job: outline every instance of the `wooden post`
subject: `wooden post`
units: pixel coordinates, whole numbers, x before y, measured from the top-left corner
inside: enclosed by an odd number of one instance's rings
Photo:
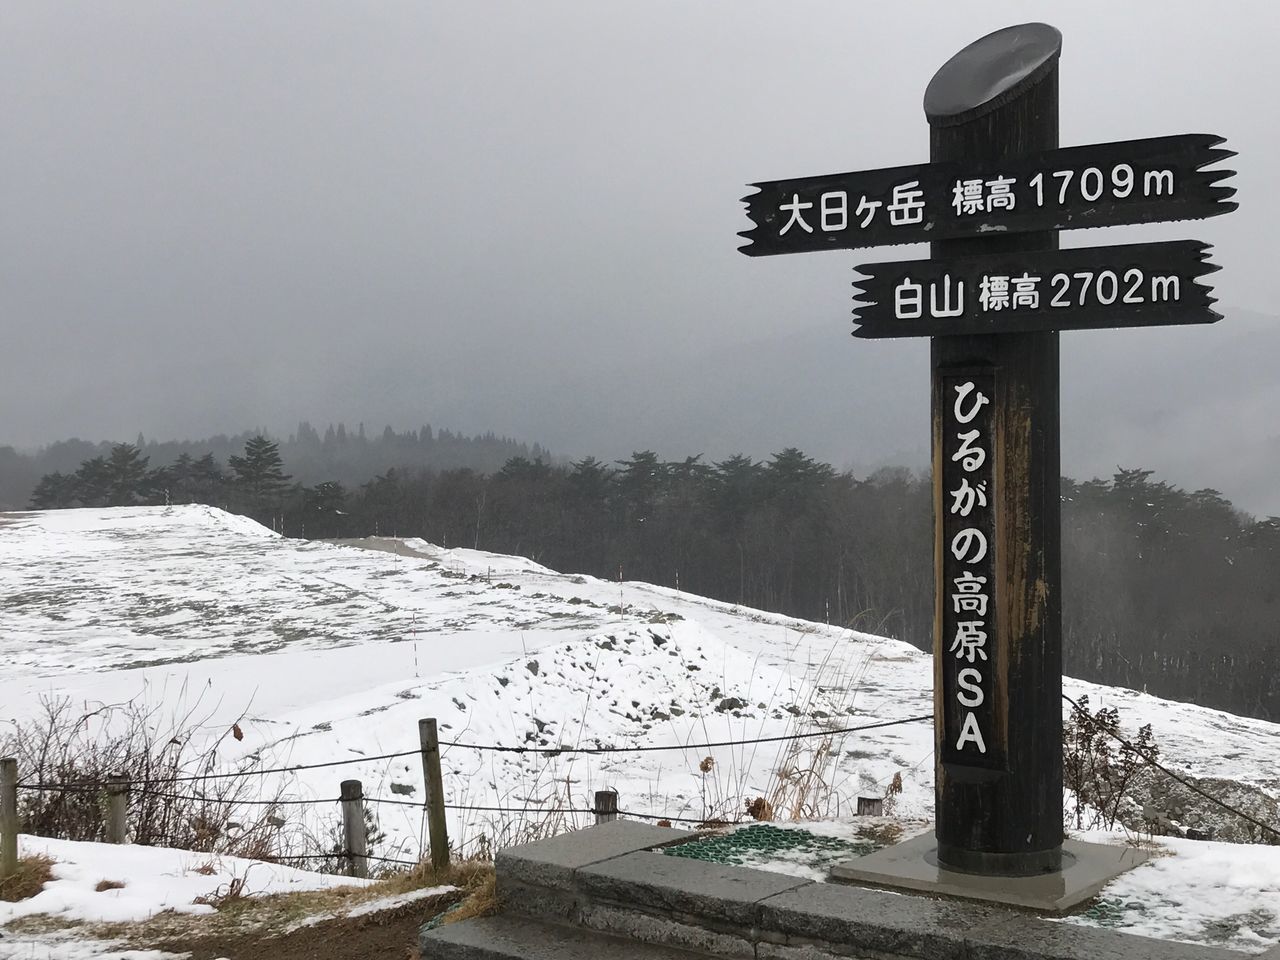
[[[883,798],[876,798],[860,796],[856,797],[857,813],[858,816],[882,816],[884,811],[884,802]]]
[[[348,874],[353,877],[364,878],[368,877],[367,838],[361,780],[346,780],[341,783],[340,794],[344,832],[345,851],[348,861]]]
[[[116,774],[107,778],[106,787],[107,798],[106,843],[121,844],[126,843],[128,807],[130,785],[126,776]]]
[[[419,721],[419,727],[431,856],[433,868],[443,870],[450,866],[450,859],[437,727],[436,718],[426,718]]]
[[[594,810],[596,825],[617,820],[618,816],[618,794],[615,789],[595,791],[595,800]]]
[[[1056,331],[931,338],[933,465],[935,532],[935,769],[937,858],[943,866],[980,874],[1018,876],[1058,871],[1062,861],[1059,383],[1059,336]],[[1010,158],[1058,146],[1058,64],[1062,35],[1046,24],[1026,24],[998,31],[966,47],[937,72],[924,96],[930,128],[930,160],[996,169]],[[955,499],[963,433],[977,426],[974,402],[982,393],[989,397],[983,433],[986,466],[967,477],[984,487],[987,508],[961,520]],[[1056,230],[933,242],[933,258],[1058,248]],[[988,576],[983,623],[957,594],[978,583],[969,577]],[[962,660],[964,640],[979,624],[985,632],[985,659]],[[985,530],[983,557],[976,537],[956,543],[964,528]]]
[[[0,760],[0,878],[11,876],[18,870],[18,853],[17,836],[19,828],[17,810],[17,785],[18,775],[16,758],[7,757]]]

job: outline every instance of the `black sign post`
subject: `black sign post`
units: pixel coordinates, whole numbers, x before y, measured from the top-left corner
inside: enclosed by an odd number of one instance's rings
[[[1193,240],[1058,250],[1058,230],[1210,217],[1235,209],[1228,171],[1205,169],[1232,154],[1214,134],[1194,134],[1066,148],[1058,146],[1058,68],[1062,35],[1044,23],[1002,29],[963,48],[934,75],[923,99],[930,130],[929,164],[760,183],[746,201],[752,225],[741,251],[752,256],[930,241],[930,260],[859,265],[856,337],[931,337],[932,474],[935,527],[935,843],[922,857],[934,866],[903,865],[906,854],[884,852],[885,869],[869,866],[880,854],[832,870],[838,878],[938,889],[928,870],[1011,877],[1053,874],[1066,886],[1063,848],[1059,404],[1059,330],[1215,322],[1207,245]],[[1091,889],[1076,868],[1076,888],[1012,901],[1061,909]],[[1129,866],[1103,856],[1094,863],[1101,875]],[[1085,843],[1071,857],[1088,857]]]
[[[1062,827],[1059,359],[1058,332],[1045,331],[933,337],[931,347],[936,586],[935,607],[935,830],[938,862],[960,870],[987,874],[1028,875],[1061,869]],[[997,33],[966,48],[938,71],[924,94],[932,162],[991,165],[1058,147],[1058,66],[1062,35],[1048,25],[1028,25],[1013,38]],[[951,446],[973,429],[960,421],[959,388],[973,369],[989,370],[990,430],[972,442],[990,463],[987,522],[970,526],[956,501],[963,477],[955,472]],[[1056,230],[938,241],[931,245],[931,258],[1021,255],[1058,248]],[[981,562],[992,575],[985,596],[989,617],[956,608],[960,578],[976,546],[959,539],[972,529],[990,536]],[[973,646],[987,653],[977,694],[966,695],[964,670],[976,668],[953,644],[960,638],[985,633]],[[973,63],[985,63],[1006,76],[1015,60],[1021,77],[993,101],[974,73]],[[980,698],[990,711],[983,715],[967,705]]]

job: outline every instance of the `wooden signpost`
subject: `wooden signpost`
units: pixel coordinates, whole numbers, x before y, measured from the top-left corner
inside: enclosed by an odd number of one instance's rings
[[[933,468],[935,531],[935,838],[927,854],[943,870],[996,877],[1065,876],[1062,829],[1059,393],[1059,330],[1216,322],[1210,290],[1201,278],[1212,271],[1203,242],[1182,241],[1058,250],[1058,230],[1204,218],[1235,210],[1229,171],[1205,169],[1232,155],[1214,134],[1192,134],[1065,148],[1058,145],[1058,67],[1062,35],[1046,24],[1024,24],[995,32],[965,47],[936,73],[924,97],[931,138],[929,164],[754,184],[758,192],[744,199],[752,225],[742,252],[753,256],[929,241],[931,259],[859,265],[855,337],[931,337]],[[1063,897],[1044,900],[1057,910]]]

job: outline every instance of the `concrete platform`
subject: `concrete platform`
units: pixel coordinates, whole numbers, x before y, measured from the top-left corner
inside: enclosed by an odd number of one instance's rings
[[[1001,903],[906,894],[848,884],[826,884],[750,868],[662,855],[660,848],[696,835],[634,823],[617,821],[500,852],[496,861],[499,916],[423,930],[420,941],[423,960],[593,960],[597,958],[647,960],[927,960],[1241,960],[1243,953],[1215,946],[1151,939],[1116,930],[1067,924]],[[1114,862],[1126,851],[1108,846],[1098,862]],[[1041,894],[1056,901],[1053,890]]]
[[[1112,879],[1148,859],[1151,853],[1142,849],[1066,840],[1063,846],[1063,869],[1057,873],[1028,877],[1010,878],[981,876],[949,870],[939,865],[936,858],[937,842],[931,832],[832,867],[829,874],[833,881],[916,891],[930,894],[985,901],[1050,912],[1063,912],[1092,898]]]
[[[422,943],[422,960],[700,960],[705,956],[665,946],[640,943],[633,940],[543,922],[523,917],[508,915],[482,918],[443,927]]]

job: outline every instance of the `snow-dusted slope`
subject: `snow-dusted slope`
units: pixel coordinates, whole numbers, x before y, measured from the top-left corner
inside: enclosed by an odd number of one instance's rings
[[[435,547],[420,540],[363,542],[369,549],[284,539],[245,519],[205,506],[35,512],[0,516],[0,694],[11,718],[31,713],[42,695],[101,702],[184,697],[222,705],[208,723],[220,732],[245,709],[244,736],[226,762],[253,756],[272,766],[414,749],[419,716],[438,716],[443,738],[475,743],[550,746],[669,744],[766,737],[931,713],[929,657],[904,643],[742,608],[647,585],[561,575],[522,558]],[[537,798],[553,773],[580,806],[595,788],[617,786],[625,808],[700,818],[725,793],[769,795],[783,747],[762,745],[701,751],[551,759],[448,749],[449,793],[472,803]],[[1280,730],[1270,724],[1121,690],[1068,682],[1068,692],[1119,705],[1127,723],[1152,722],[1167,757],[1193,772],[1276,787]],[[930,815],[931,731],[924,722],[841,736],[835,775],[842,795],[872,790],[899,772],[905,781],[902,813]],[[391,779],[416,788],[421,773],[413,762],[357,769],[368,793],[385,795]],[[303,779],[317,796],[334,796],[343,768]],[[710,775],[697,770],[705,753],[717,759]]]
[[[6,720],[33,715],[44,697],[67,697],[82,706],[139,698],[172,711],[197,701],[211,739],[240,717],[244,740],[223,739],[221,758],[227,768],[318,763],[417,749],[419,717],[438,717],[442,739],[466,743],[565,748],[705,743],[850,727],[931,713],[931,660],[905,643],[750,610],[657,587],[559,574],[523,559],[388,539],[340,546],[284,539],[249,521],[204,506],[40,512],[0,515],[0,697]],[[897,813],[927,819],[932,814],[932,730],[918,722],[803,741],[639,753],[538,755],[445,748],[445,793],[454,805],[529,808],[590,807],[595,789],[617,788],[623,810],[679,817],[734,816],[756,795],[810,815],[839,816],[858,794],[881,796],[896,773],[903,778]],[[1151,722],[1166,760],[1196,776],[1220,776],[1279,793],[1280,726],[1126,691],[1066,681],[1067,693],[1118,707],[1127,730]],[[335,798],[341,779],[360,778],[367,795],[413,802],[422,799],[421,764],[412,756],[262,778],[264,796],[284,787],[292,798]],[[462,844],[502,843],[566,823],[588,823],[590,815],[452,810],[450,832]],[[378,805],[384,856],[417,855],[423,832],[419,807]],[[336,816],[336,804],[287,809],[317,831]]]
[[[283,539],[255,524],[213,509],[197,506],[9,514],[0,529],[0,695],[14,718],[32,714],[41,697],[70,697],[79,704],[199,699],[213,737],[245,711],[243,742],[224,744],[228,766],[251,757],[273,767],[414,749],[419,717],[438,716],[442,739],[541,746],[672,744],[751,738],[928,713],[929,662],[906,644],[751,611],[647,586],[560,575],[526,560],[466,550],[442,550],[420,541],[372,541],[369,549]],[[675,816],[734,815],[743,795],[771,795],[786,745],[582,757],[546,757],[446,749],[446,793],[459,804],[486,806],[588,806],[596,788],[617,787],[624,808]],[[926,814],[930,737],[927,723],[879,730],[874,741],[838,737],[834,788],[807,798],[823,814],[859,789],[880,793],[896,771],[907,779],[903,809]],[[411,758],[305,773],[287,782],[296,796],[333,797],[343,776],[360,777],[370,795],[420,798],[420,768]],[[390,805],[379,808],[380,823],[405,850],[419,842],[419,811]],[[457,813],[454,832],[461,838],[510,818]],[[707,754],[717,762],[710,774],[697,769]]]

